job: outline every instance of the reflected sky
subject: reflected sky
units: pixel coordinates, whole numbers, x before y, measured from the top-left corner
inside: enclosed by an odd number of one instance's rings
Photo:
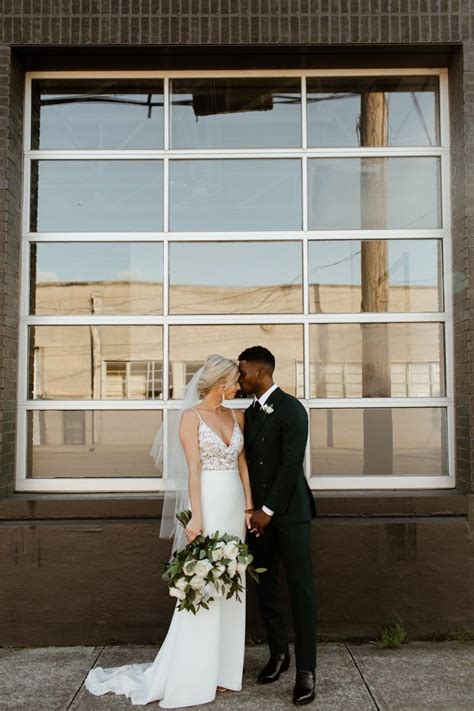
[[[329,284],[344,284],[361,285],[361,244],[360,240],[340,241],[311,241],[309,247],[309,269],[310,283]],[[435,240],[388,240],[389,283],[393,285],[402,284],[437,286],[439,265],[438,258],[439,243]]]
[[[40,243],[36,245],[36,277],[38,283],[61,282],[69,282],[131,280],[158,282],[162,281],[163,257],[163,243],[143,243]]]
[[[310,229],[372,229],[376,228],[399,229],[421,229],[441,227],[440,181],[440,166],[438,158],[429,157],[399,158],[362,158],[308,159],[308,196]],[[365,213],[362,204],[364,190],[369,191],[366,195]],[[380,202],[384,194],[386,201],[385,212]]]
[[[172,243],[170,247],[170,280],[172,284],[209,285],[226,287],[280,285],[301,283],[302,257],[301,242],[275,242],[191,243]]]
[[[234,78],[230,79],[176,79],[171,82],[172,96],[171,119],[171,144],[173,148],[262,148],[301,146],[301,79],[260,79]]]
[[[32,149],[158,149],[163,147],[164,110],[163,105],[163,81],[159,79],[151,80],[120,80],[110,78],[98,80],[89,79],[63,80],[33,80],[32,144]]]
[[[170,231],[266,230],[302,229],[301,200],[301,161],[296,159],[220,159],[214,160],[170,160]]]
[[[37,184],[37,195],[32,188],[31,230],[36,231],[161,231],[163,227],[163,162],[154,160],[41,160],[32,162],[32,185]]]
[[[171,242],[170,247],[170,274],[172,282],[178,284],[228,286],[252,286],[291,283],[297,283],[300,278],[300,258],[301,242],[261,242],[237,242]],[[162,243],[128,243],[37,243],[37,281],[42,282],[65,281],[89,281],[135,279],[154,282],[161,279],[162,267]],[[361,284],[360,254],[361,240],[322,240],[309,243],[309,267],[310,283],[331,284]],[[436,285],[438,274],[438,240],[388,240],[390,271],[390,284]]]
[[[368,93],[384,93],[387,128],[386,146],[422,146],[439,144],[438,113],[438,77],[432,77],[361,77],[343,78],[307,78],[308,146],[330,147],[352,147],[365,144],[362,138],[362,111],[364,96]]]

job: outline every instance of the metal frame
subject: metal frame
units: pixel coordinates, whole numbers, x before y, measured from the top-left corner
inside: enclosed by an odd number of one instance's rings
[[[26,478],[27,412],[38,410],[171,410],[180,407],[180,401],[168,400],[169,326],[180,324],[252,324],[277,323],[302,324],[304,335],[304,405],[309,413],[311,409],[391,407],[442,407],[447,410],[448,476],[321,476],[309,478],[314,490],[402,489],[453,488],[455,484],[454,338],[453,333],[451,257],[449,117],[447,70],[434,68],[396,69],[254,70],[224,71],[63,71],[27,72],[25,85],[24,166],[22,218],[21,277],[19,336],[17,441],[17,490],[51,492],[140,492],[165,490],[172,482],[158,478]],[[307,159],[313,157],[370,157],[437,156],[441,162],[441,190],[442,228],[417,230],[383,230],[383,239],[438,239],[442,241],[444,280],[444,311],[438,313],[310,314],[308,299],[308,241],[313,240],[339,240],[380,239],[380,230],[308,230]],[[443,322],[445,330],[445,346],[446,398],[346,398],[310,399],[309,372],[309,327],[311,323],[358,323],[363,322]],[[28,329],[32,325],[62,325],[103,324],[126,325],[163,325],[163,373],[164,400],[96,401],[39,401],[29,400],[27,396]],[[163,314],[158,316],[30,316],[28,312],[29,298],[29,252],[31,242],[78,242],[159,241],[163,243]],[[302,241],[303,265],[303,312],[295,315],[170,315],[167,282],[169,270],[169,242],[175,241],[283,241]],[[169,232],[169,160],[216,158],[224,159],[241,158],[298,158],[302,165],[302,230],[279,232]],[[30,201],[31,161],[38,159],[58,160],[119,159],[163,160],[164,166],[164,219],[162,231],[142,232],[30,233]],[[31,150],[31,80],[40,78],[162,78],[164,82],[164,120],[163,149],[119,151],[89,150]],[[421,76],[439,77],[440,146],[413,148],[377,148],[319,149],[307,147],[306,101],[306,77],[369,76]],[[169,148],[171,131],[170,78],[237,77],[297,77],[301,79],[301,127],[302,147],[297,149],[173,150]],[[310,472],[310,449],[308,445],[305,468]],[[234,401],[232,407],[242,407],[242,401]]]

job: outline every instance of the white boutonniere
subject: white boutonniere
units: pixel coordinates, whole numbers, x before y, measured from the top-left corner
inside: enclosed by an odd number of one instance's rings
[[[273,413],[274,412],[274,408],[270,405],[264,404],[261,408],[264,413],[269,415]]]

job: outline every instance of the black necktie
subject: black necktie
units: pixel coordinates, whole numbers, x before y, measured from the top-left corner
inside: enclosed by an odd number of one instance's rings
[[[261,408],[261,403],[257,400],[256,400],[253,405],[251,412],[251,419],[252,423],[254,422]]]

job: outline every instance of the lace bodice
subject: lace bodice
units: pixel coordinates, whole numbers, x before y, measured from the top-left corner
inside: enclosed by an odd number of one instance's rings
[[[199,428],[199,446],[200,450],[201,466],[203,470],[238,470],[238,458],[242,450],[244,442],[244,437],[236,420],[234,423],[234,428],[228,447],[221,438],[212,428],[207,425],[195,409],[200,419]]]

